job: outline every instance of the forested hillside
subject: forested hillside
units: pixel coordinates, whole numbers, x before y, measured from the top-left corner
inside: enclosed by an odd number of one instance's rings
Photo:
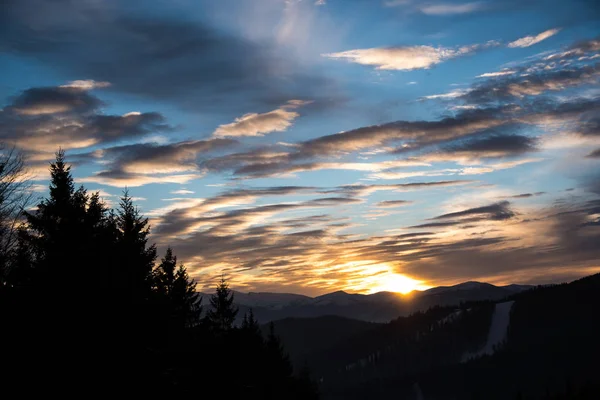
[[[494,306],[491,302],[464,304],[456,309],[437,307],[426,312],[404,317],[366,333],[358,335],[319,354],[312,361],[323,379],[322,389],[324,399],[379,399],[396,398],[421,399],[596,399],[600,393],[600,376],[598,372],[600,325],[600,275],[594,275],[568,284],[539,287],[507,298],[514,302],[510,314],[510,321],[505,341],[494,349],[493,354],[476,357],[464,357],[476,353],[485,346]]]

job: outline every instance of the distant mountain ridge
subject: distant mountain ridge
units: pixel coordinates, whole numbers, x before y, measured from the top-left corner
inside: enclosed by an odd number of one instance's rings
[[[400,316],[405,316],[417,311],[423,311],[433,306],[444,306],[457,305],[465,301],[499,300],[508,296],[530,289],[532,285],[517,285],[497,286],[487,283],[471,281],[451,286],[441,286],[422,291],[415,291],[407,295],[391,292],[379,292],[371,294],[353,294],[342,291],[338,291],[314,297],[288,293],[256,292],[245,293],[234,291],[235,302],[240,309],[239,318],[250,308],[260,323],[264,323],[285,318],[311,318],[334,315],[339,317],[350,318],[370,322],[387,322]],[[203,297],[209,298],[209,294],[201,293]]]

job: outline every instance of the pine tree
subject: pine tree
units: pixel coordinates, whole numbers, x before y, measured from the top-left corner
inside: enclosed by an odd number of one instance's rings
[[[123,274],[121,287],[130,297],[134,303],[142,303],[149,300],[152,289],[152,270],[157,256],[155,244],[148,246],[148,238],[150,231],[147,218],[143,218],[140,214],[138,208],[134,206],[133,201],[126,189],[120,202],[116,218],[117,243],[118,265]]]
[[[175,274],[177,263],[177,257],[173,255],[171,247],[168,247],[165,255],[161,262],[155,269],[153,273],[154,287],[159,295],[167,297],[172,291],[175,278]]]
[[[171,293],[170,295],[176,317],[184,327],[189,328],[199,325],[202,310],[201,302],[202,300],[196,290],[196,282],[190,279],[187,273],[185,266],[180,265],[175,275]]]
[[[185,266],[181,265],[177,268],[177,258],[173,253],[172,249],[168,246],[165,256],[153,272],[153,283],[154,289],[158,297],[157,300],[162,306],[163,313],[166,313],[170,322],[175,324],[177,328],[193,327],[199,324],[201,311],[202,311],[201,300],[196,292],[196,282],[190,279],[187,273]]]
[[[238,332],[238,336],[236,354],[239,360],[239,375],[240,384],[246,394],[251,398],[265,398],[264,394],[268,385],[267,382],[270,379],[265,368],[265,349],[264,342],[259,325],[254,316],[252,310],[244,314],[243,321]]]
[[[90,240],[85,231],[85,223],[89,198],[86,191],[83,187],[75,190],[70,168],[65,161],[65,154],[63,150],[59,150],[56,154],[56,161],[50,165],[51,178],[49,198],[41,201],[34,213],[26,213],[29,234],[26,239],[32,247],[33,257],[36,262],[36,279],[46,287],[53,287],[64,292],[83,288],[77,284],[74,280],[85,280],[86,276],[82,276],[86,271],[81,265],[85,259],[94,255],[86,251]]]
[[[271,373],[278,377],[280,379],[291,377],[293,370],[291,363],[287,354],[286,354],[279,338],[275,333],[274,323],[270,321],[269,328],[269,332],[267,336],[266,345],[267,356],[270,361]]]
[[[19,242],[13,258],[18,267],[14,272],[14,281],[26,287],[19,295],[19,313],[29,318],[16,319],[17,331],[15,342],[21,343],[20,350],[40,361],[35,367],[39,373],[46,373],[54,367],[49,364],[60,357],[66,365],[79,366],[66,371],[77,381],[84,378],[92,363],[83,365],[89,360],[96,360],[102,349],[110,348],[106,336],[101,334],[109,330],[106,317],[110,313],[104,312],[106,291],[99,290],[108,265],[106,255],[113,251],[104,241],[110,234],[106,209],[97,195],[89,196],[84,188],[75,189],[70,167],[66,164],[64,151],[58,150],[56,159],[50,166],[51,179],[48,198],[41,201],[35,211],[25,213],[26,223],[19,232]],[[51,327],[43,332],[39,335],[39,327]]]
[[[269,332],[265,344],[265,356],[264,354],[266,368],[265,373],[269,377],[268,388],[268,398],[276,399],[277,398],[289,398],[293,391],[290,386],[294,381],[292,377],[293,369],[289,357],[285,353],[279,337],[276,336],[273,321],[269,325]]]
[[[254,316],[252,308],[250,308],[250,310],[244,314],[244,316],[241,328],[242,328],[242,330],[252,334],[256,334],[260,335],[260,328],[258,322]]]
[[[210,327],[217,332],[226,332],[232,329],[236,317],[239,309],[233,305],[234,300],[234,296],[224,278],[222,277],[220,282],[216,289],[216,294],[211,296],[210,302],[212,309],[208,311],[207,320]]]
[[[90,281],[89,284],[97,290],[104,292],[106,296],[112,296],[111,290],[114,286],[114,281],[121,280],[120,271],[115,270],[116,226],[114,215],[101,200],[98,192],[91,194],[89,199],[84,226],[84,234],[87,238],[86,252],[88,255],[85,268],[88,272]]]

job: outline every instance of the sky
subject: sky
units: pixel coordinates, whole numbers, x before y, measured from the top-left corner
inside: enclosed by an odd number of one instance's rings
[[[600,271],[600,5],[594,0],[419,1],[415,0],[126,0],[7,0],[0,5],[0,144],[24,151],[36,197],[47,196],[48,167],[59,147],[65,149],[77,183],[99,193],[108,204],[116,207],[125,187],[149,220],[161,255],[170,245],[203,290],[224,275],[234,290],[269,291],[317,295],[338,290],[357,293],[419,289],[474,280],[498,284],[563,282]]]

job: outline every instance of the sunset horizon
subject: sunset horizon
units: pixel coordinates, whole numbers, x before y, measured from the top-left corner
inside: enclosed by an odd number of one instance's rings
[[[545,7],[535,2],[521,8],[510,2],[363,2],[266,0],[246,3],[186,4],[174,9],[161,2],[135,10],[108,2],[47,2],[36,0],[10,3],[2,21],[5,28],[1,46],[5,73],[0,78],[2,144],[22,150],[31,177],[34,198],[46,197],[50,163],[59,147],[65,151],[76,182],[99,194],[108,207],[116,207],[125,187],[151,223],[151,238],[161,253],[170,245],[202,289],[213,288],[224,275],[234,290],[286,292],[316,295],[341,290],[360,294],[386,290],[401,292],[475,280],[495,284],[543,284],[570,281],[600,271],[600,252],[594,244],[600,232],[598,153],[600,142],[598,131],[600,41],[591,3],[584,1]],[[370,21],[378,21],[377,29],[370,29]]]

